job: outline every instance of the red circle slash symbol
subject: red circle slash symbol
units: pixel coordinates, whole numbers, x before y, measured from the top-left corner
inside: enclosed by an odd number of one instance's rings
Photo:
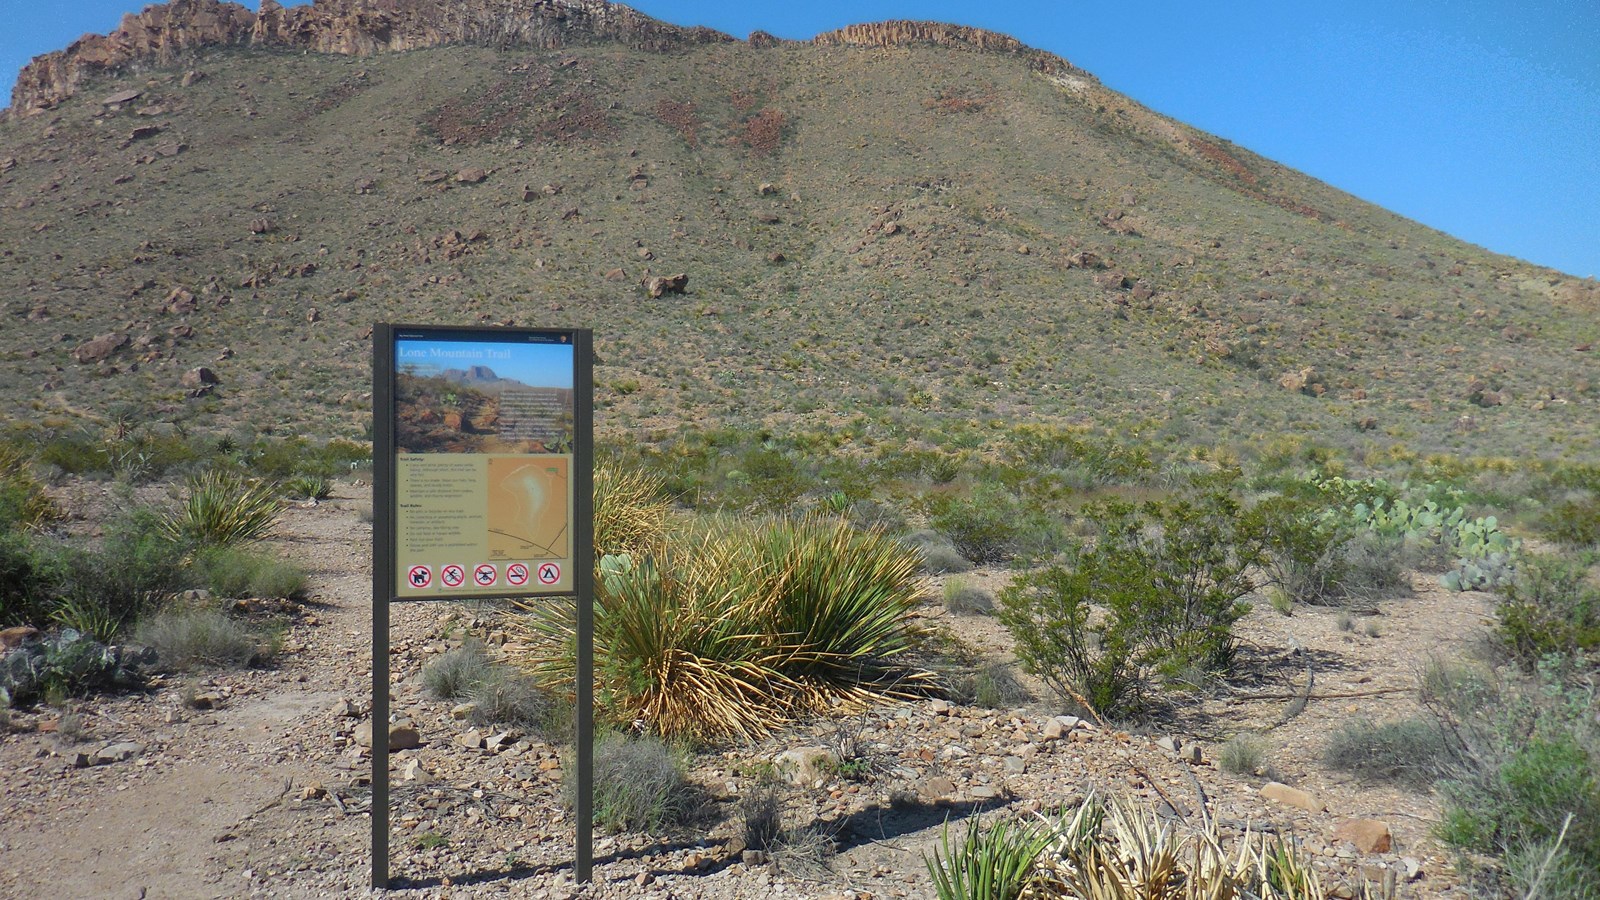
[[[538,579],[541,584],[548,585],[556,584],[560,580],[561,574],[560,566],[554,563],[543,563],[538,570]]]
[[[444,586],[452,588],[461,586],[464,582],[466,575],[463,567],[455,564],[449,564],[442,568],[440,574],[441,581]]]
[[[421,565],[410,566],[407,577],[408,584],[413,588],[418,589],[427,588],[432,583],[432,572],[429,567]]]
[[[509,584],[513,586],[521,586],[526,584],[529,578],[529,571],[526,565],[519,563],[515,563],[508,566],[506,572],[506,578]]]
[[[497,581],[497,569],[491,564],[485,563],[479,565],[475,568],[473,576],[476,584],[483,587],[492,586]]]

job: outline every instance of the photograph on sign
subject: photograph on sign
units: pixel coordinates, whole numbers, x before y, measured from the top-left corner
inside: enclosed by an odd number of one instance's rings
[[[396,512],[396,567],[400,574],[397,597],[420,598],[458,594],[557,594],[571,591],[570,579],[527,578],[552,563],[556,572],[571,569],[573,500],[571,478],[575,430],[574,347],[565,332],[519,332],[503,334],[487,331],[401,327],[395,330],[393,387]]]

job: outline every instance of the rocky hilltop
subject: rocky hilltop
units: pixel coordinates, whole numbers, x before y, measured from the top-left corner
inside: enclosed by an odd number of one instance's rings
[[[117,29],[106,35],[86,35],[62,50],[38,56],[22,71],[10,97],[12,115],[32,115],[74,95],[88,78],[136,71],[143,65],[168,65],[180,56],[207,47],[246,46],[360,56],[456,44],[552,48],[602,41],[618,42],[634,49],[661,52],[693,44],[734,41],[732,37],[708,28],[672,26],[607,0],[316,0],[312,5],[286,8],[274,0],[262,0],[258,14],[238,4],[208,0],[173,0],[124,17]],[[818,35],[810,43],[827,46],[895,47],[919,44],[1024,57],[1036,70],[1053,75],[1089,76],[1054,54],[1034,49],[1007,35],[975,28],[932,22],[896,20],[854,25]],[[767,48],[784,42],[759,31],[750,37],[751,44]]]
[[[134,71],[144,65],[166,65],[182,55],[206,47],[245,46],[360,56],[456,44],[553,48],[609,40],[638,50],[663,51],[691,44],[733,41],[732,37],[710,29],[675,27],[606,0],[317,0],[313,5],[285,8],[274,0],[262,0],[258,14],[238,4],[207,0],[173,0],[124,17],[119,27],[107,35],[86,35],[62,50],[39,56],[22,70],[11,96],[12,115],[27,115],[49,108],[72,95],[91,77]]]

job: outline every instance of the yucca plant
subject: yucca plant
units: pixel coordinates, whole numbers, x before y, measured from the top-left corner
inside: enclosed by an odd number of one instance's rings
[[[311,501],[319,501],[328,499],[332,495],[333,481],[325,476],[317,474],[303,474],[289,478],[283,485],[284,494],[291,499]]]
[[[717,522],[663,542],[655,553],[638,557],[615,555],[602,557],[595,610],[595,645],[600,702],[619,723],[641,722],[661,735],[694,739],[759,736],[802,713],[860,706],[880,698],[909,696],[931,681],[931,674],[913,671],[900,661],[912,645],[909,614],[919,597],[914,555],[878,533],[855,531],[843,522],[826,520]],[[532,605],[521,621],[533,649],[525,662],[549,689],[568,689],[574,676],[575,611],[569,604]]]
[[[163,520],[163,530],[176,542],[201,546],[227,545],[260,539],[275,525],[281,503],[275,486],[267,482],[247,478],[231,470],[211,469],[189,478],[186,498]]]
[[[660,477],[646,470],[625,467],[612,463],[600,463],[594,470],[593,481],[594,545],[597,558],[607,554],[636,554],[645,552],[659,543],[666,530],[671,504],[665,497],[664,482]]]
[[[1052,830],[1016,820],[999,820],[986,827],[978,817],[969,820],[965,838],[958,844],[952,844],[948,821],[941,833],[941,845],[935,849],[932,857],[923,857],[939,900],[1017,900],[1033,879],[1038,861],[1053,837]]]

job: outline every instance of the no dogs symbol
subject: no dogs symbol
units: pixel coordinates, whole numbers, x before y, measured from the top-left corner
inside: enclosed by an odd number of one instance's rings
[[[430,567],[419,565],[410,567],[407,578],[410,587],[417,589],[427,588],[432,582],[432,573]]]
[[[539,567],[537,575],[541,584],[548,585],[554,585],[560,580],[561,574],[560,566],[554,563],[544,563]]]

